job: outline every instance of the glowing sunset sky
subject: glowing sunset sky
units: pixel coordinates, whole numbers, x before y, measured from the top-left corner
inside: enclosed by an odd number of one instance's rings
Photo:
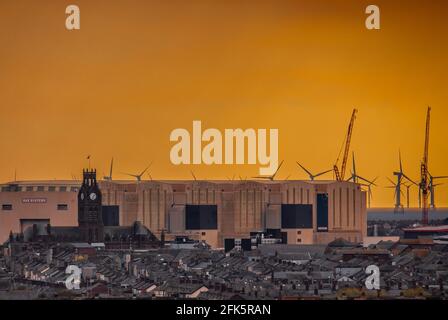
[[[192,120],[201,120],[204,128],[279,128],[279,158],[286,160],[277,178],[306,179],[305,175],[294,162],[299,161],[314,171],[323,171],[332,167],[343,141],[352,109],[359,109],[352,140],[359,174],[367,178],[379,176],[378,183],[384,187],[398,166],[398,149],[402,151],[405,173],[417,180],[422,156],[426,107],[432,106],[432,120],[429,163],[432,175],[448,175],[448,39],[448,1],[352,1],[348,0],[308,1],[165,0],[155,1],[43,1],[0,1],[0,182],[12,181],[17,168],[17,179],[69,179],[86,165],[85,155],[92,154],[92,163],[100,173],[107,172],[111,156],[115,157],[115,179],[126,179],[120,172],[138,172],[154,160],[150,172],[154,179],[187,179],[193,169],[198,179],[223,179],[234,174],[244,176],[258,175],[258,166],[173,166],[169,159],[170,144],[169,135],[174,128],[191,128]],[[65,30],[65,6],[76,3],[81,9],[81,31]],[[369,31],[364,27],[367,4],[377,4],[381,10],[381,30]],[[378,187],[374,189],[373,205],[393,206],[393,190]],[[436,198],[439,206],[448,205],[448,182],[438,188]],[[416,188],[410,203],[417,204]]]

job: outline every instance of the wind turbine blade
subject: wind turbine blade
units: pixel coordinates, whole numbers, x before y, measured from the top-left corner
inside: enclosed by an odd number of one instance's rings
[[[353,171],[353,175],[356,176],[356,172],[355,159],[354,151],[352,151],[352,163]]]
[[[276,175],[281,167],[284,161],[283,159],[280,164],[277,168],[277,169],[273,175],[272,176],[272,181]]]
[[[441,179],[448,178],[448,176],[437,176],[433,177],[433,179]]]
[[[190,170],[190,172],[194,180],[196,181],[197,179],[194,173],[192,173],[194,172]]]
[[[418,184],[411,179],[405,174],[403,172],[402,176],[403,174],[403,178],[404,176],[407,180],[415,185],[416,185]]]
[[[400,148],[399,150],[399,160],[400,172],[402,173],[403,172],[402,167],[401,152]]]
[[[298,162],[296,160],[297,165],[299,165],[310,177],[314,175],[303,166]]]
[[[373,182],[367,179],[357,175],[356,177],[361,180],[362,180],[367,183],[369,184],[373,184]]]
[[[396,185],[395,182],[393,182],[389,177],[385,177],[389,180],[390,183],[391,181],[392,185],[396,186],[394,185]]]
[[[372,185],[376,186],[375,181],[378,177],[377,177],[372,181],[369,180],[360,176],[358,176],[356,177],[366,182],[370,185]]]
[[[151,163],[141,172],[140,176],[142,176],[149,168],[152,164],[152,160]]]
[[[112,158],[110,168],[110,173],[109,177],[112,181],[113,166],[114,160],[113,156]]]
[[[333,171],[332,169],[328,170],[327,170],[319,173],[313,176],[316,177],[317,177],[327,173]]]
[[[277,169],[277,172],[283,164],[284,162],[284,161],[283,159]]]
[[[137,175],[128,173],[122,172],[122,174],[136,178],[140,177]]]

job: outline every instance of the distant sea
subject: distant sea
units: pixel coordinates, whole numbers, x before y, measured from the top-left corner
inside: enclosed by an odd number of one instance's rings
[[[405,220],[414,220],[418,221],[421,220],[422,214],[422,209],[418,208],[404,208],[404,211],[400,213],[396,213],[393,208],[367,208],[368,221],[383,220],[383,221],[388,220],[392,221]],[[448,208],[437,208],[435,209],[430,209],[429,214],[429,220],[441,220],[448,219]]]

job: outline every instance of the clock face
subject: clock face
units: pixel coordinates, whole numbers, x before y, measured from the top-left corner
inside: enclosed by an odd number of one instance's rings
[[[83,199],[84,201],[84,196],[85,198],[84,193],[81,193],[80,197],[82,201]]]
[[[91,193],[90,196],[90,198],[92,201],[96,199],[97,197],[98,196],[94,193]]]

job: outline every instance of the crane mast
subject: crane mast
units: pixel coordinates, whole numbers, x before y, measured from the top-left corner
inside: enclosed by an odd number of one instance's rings
[[[340,172],[338,167],[339,155],[334,166],[334,170],[336,179],[338,181],[342,181],[344,180],[347,161],[348,160],[350,145],[353,128],[356,117],[357,111],[357,109],[354,109],[352,113],[351,119],[349,125],[345,142],[345,145],[343,157]]]
[[[423,158],[421,165],[421,175],[420,188],[422,196],[422,224],[427,225],[429,221],[429,206],[428,199],[430,188],[428,176],[429,176],[428,169],[428,158],[429,142],[430,120],[430,114],[431,108],[428,106],[426,118],[425,138]]]

